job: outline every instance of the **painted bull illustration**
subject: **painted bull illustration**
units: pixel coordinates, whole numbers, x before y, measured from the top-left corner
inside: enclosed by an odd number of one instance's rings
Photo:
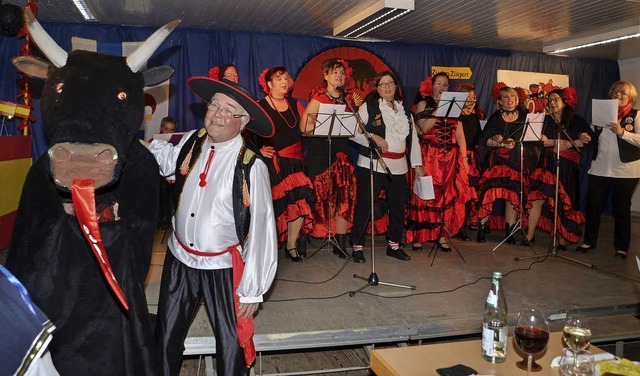
[[[84,51],[65,52],[44,31],[31,12],[26,10],[25,19],[33,39],[52,64],[33,57],[16,57],[13,64],[28,75],[46,79],[40,104],[43,122],[51,147],[33,166],[28,174],[20,202],[6,266],[23,282],[34,300],[57,327],[50,347],[54,363],[62,375],[156,375],[156,364],[153,354],[153,338],[144,289],[144,283],[149,269],[157,214],[158,190],[158,167],[152,156],[135,138],[144,114],[144,87],[162,82],[173,74],[173,69],[165,66],[141,71],[142,66],[180,21],[174,21],[159,29],[127,58]]]

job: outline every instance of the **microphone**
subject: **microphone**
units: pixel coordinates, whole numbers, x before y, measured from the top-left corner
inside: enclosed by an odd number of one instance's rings
[[[348,95],[347,94],[347,90],[344,87],[336,85],[336,86],[333,88],[344,96]]]

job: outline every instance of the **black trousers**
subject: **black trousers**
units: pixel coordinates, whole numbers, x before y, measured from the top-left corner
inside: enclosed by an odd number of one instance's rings
[[[248,375],[249,370],[244,359],[243,351],[238,342],[236,324],[236,316],[233,297],[232,269],[204,270],[191,268],[176,259],[168,248],[167,250],[162,275],[155,334],[164,376],[178,376],[182,362],[185,339],[201,298],[203,298],[213,330],[216,341],[216,354],[217,374],[229,376]]]
[[[400,242],[402,238],[402,234],[404,222],[405,206],[407,199],[407,184],[405,174],[392,175],[390,179],[387,174],[380,173],[374,171],[373,190],[373,194],[376,199],[382,189],[385,189],[389,212],[388,240],[394,242]],[[367,168],[358,167],[356,175],[357,179],[357,201],[354,213],[354,220],[350,238],[352,244],[364,245],[365,239],[364,233],[368,224],[371,210],[371,195],[370,170]]]
[[[630,244],[631,229],[630,212],[632,195],[639,180],[638,178],[618,178],[589,175],[589,185],[587,197],[587,205],[584,243],[593,246],[597,246],[598,235],[602,211],[610,192],[612,192],[612,198],[614,221],[614,246],[615,250],[619,250],[628,251]]]

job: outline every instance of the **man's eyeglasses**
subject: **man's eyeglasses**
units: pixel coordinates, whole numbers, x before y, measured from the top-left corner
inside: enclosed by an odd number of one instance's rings
[[[214,113],[220,111],[221,116],[228,119],[235,118],[233,119],[240,118],[246,115],[242,114],[236,114],[232,113],[232,111],[226,108],[222,108],[219,103],[215,102],[212,102],[208,104],[208,109]]]
[[[383,87],[387,88],[394,87],[397,85],[393,82],[386,82],[382,83],[382,82],[378,84],[378,87]]]
[[[611,91],[612,95],[617,95],[618,93],[622,96],[630,94],[627,91],[623,90],[613,90]]]

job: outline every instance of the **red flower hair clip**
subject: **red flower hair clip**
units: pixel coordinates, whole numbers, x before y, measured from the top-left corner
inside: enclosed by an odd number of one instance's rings
[[[424,97],[433,95],[433,87],[432,78],[433,77],[429,76],[421,82],[419,88],[419,93]]]
[[[563,89],[563,99],[568,106],[572,108],[576,108],[575,107],[578,103],[578,96],[577,92],[574,88],[570,87],[567,87]]]
[[[337,59],[337,61],[341,63],[344,67],[345,74],[346,76],[346,80],[350,79],[352,77],[353,71],[353,70],[349,65],[346,60],[342,59]]]
[[[263,70],[259,76],[258,80],[260,85],[265,93],[268,94],[270,91],[266,81],[266,74],[269,69],[270,68],[267,68]]]
[[[219,80],[219,75],[220,69],[218,66],[214,66],[214,67],[210,69],[208,73],[208,77],[215,80]]]
[[[492,95],[493,99],[497,101],[500,97],[500,93],[503,88],[507,87],[507,85],[503,82],[498,82],[493,86],[492,91]]]

